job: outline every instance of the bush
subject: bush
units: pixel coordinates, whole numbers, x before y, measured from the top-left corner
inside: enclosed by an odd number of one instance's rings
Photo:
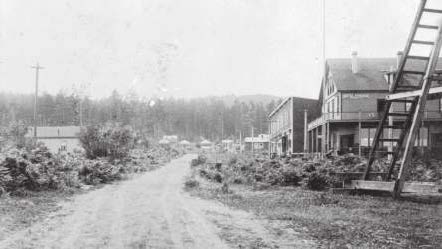
[[[217,173],[214,174],[213,179],[215,181],[219,183],[221,183],[223,179],[223,178],[221,174],[217,172]]]
[[[195,159],[192,159],[191,162],[191,166],[195,167],[196,166],[202,165],[206,163],[207,159],[204,155],[197,155],[199,156]]]
[[[195,179],[189,179],[185,181],[185,188],[189,188],[187,189],[199,187],[199,182]]]
[[[121,165],[114,165],[109,163],[105,161],[98,161],[86,160],[83,166],[79,171],[79,175],[81,180],[86,184],[91,185],[95,185],[101,183],[106,183],[122,179]]]
[[[286,186],[297,186],[302,181],[302,177],[299,176],[296,170],[297,169],[287,167],[282,170],[282,173],[283,181],[281,185]]]
[[[0,187],[9,192],[14,192],[20,189],[24,189],[37,191],[47,189],[58,189],[66,187],[74,187],[78,186],[78,178],[75,169],[66,168],[63,163],[59,158],[55,157],[49,152],[47,148],[43,146],[40,146],[30,152],[23,149],[9,151],[5,158],[0,163]]]
[[[315,190],[324,190],[327,186],[328,188],[329,181],[328,177],[326,175],[315,172],[314,172],[310,174],[306,180],[306,186],[308,189]]]
[[[111,160],[122,159],[128,156],[130,150],[134,145],[134,138],[132,130],[128,126],[111,125],[101,126],[95,125],[97,126],[89,126],[82,130],[80,134],[80,141],[86,153],[86,157],[89,159],[93,159],[103,157],[110,157]]]

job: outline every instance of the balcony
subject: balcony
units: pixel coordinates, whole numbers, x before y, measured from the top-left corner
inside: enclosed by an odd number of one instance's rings
[[[348,122],[358,122],[359,120],[364,121],[376,121],[380,119],[381,113],[375,112],[343,112],[339,113],[324,113],[318,118],[314,120],[308,124],[308,131],[322,125],[327,122],[341,122],[339,121]],[[424,121],[438,121],[442,120],[442,111],[425,111],[424,116]],[[402,120],[405,118],[395,117],[394,120]]]

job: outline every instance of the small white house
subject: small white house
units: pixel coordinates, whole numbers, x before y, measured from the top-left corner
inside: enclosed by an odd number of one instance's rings
[[[79,136],[81,130],[81,126],[55,126],[53,127],[37,127],[37,132],[36,136],[37,142],[41,142],[48,148],[50,152],[55,153],[62,152],[68,152],[72,153],[75,150],[80,150],[82,149],[80,141]],[[27,138],[34,138],[34,127],[29,127],[26,135],[24,136]]]
[[[163,136],[162,140],[166,140],[170,142],[168,143],[171,145],[176,145],[178,142],[178,136],[176,135],[166,135],[164,136]]]
[[[256,137],[246,137],[244,141],[245,143],[245,150],[249,152],[253,151],[256,152],[260,152],[267,151],[269,147],[269,135],[265,134],[261,134]]]
[[[206,150],[208,151],[213,150],[213,143],[208,140],[204,140],[199,144],[201,145],[201,149]]]
[[[183,148],[188,148],[192,145],[191,144],[190,142],[186,140],[183,140],[179,142],[179,146]]]

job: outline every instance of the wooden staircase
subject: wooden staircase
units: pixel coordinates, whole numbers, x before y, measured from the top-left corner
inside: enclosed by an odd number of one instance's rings
[[[369,158],[363,178],[363,180],[368,181],[372,166],[378,156],[387,154],[389,155],[388,170],[386,181],[395,180],[392,191],[395,197],[399,196],[403,189],[408,167],[411,160],[411,154],[416,135],[419,131],[421,124],[427,100],[430,95],[442,93],[442,87],[434,87],[435,83],[440,83],[442,79],[441,72],[436,70],[442,43],[442,9],[427,8],[427,0],[421,0],[411,31],[404,50],[404,54],[400,62],[394,78],[394,82],[390,85],[390,93],[386,99],[386,105],[377,128],[373,142],[370,151]],[[423,15],[440,15],[439,23],[434,24],[422,23]],[[418,39],[417,33],[422,31],[427,32],[434,32],[435,40],[426,40]],[[415,46],[427,47],[430,52],[427,54],[413,54]],[[402,105],[406,105],[405,111],[395,111],[395,106]],[[390,145],[391,150],[385,151],[385,144]],[[421,69],[417,70],[412,65],[421,65]],[[399,136],[390,136],[395,133]]]

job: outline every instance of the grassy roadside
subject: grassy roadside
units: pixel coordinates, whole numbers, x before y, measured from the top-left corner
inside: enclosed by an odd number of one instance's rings
[[[57,190],[50,190],[34,191],[22,189],[19,193],[0,195],[0,242],[9,235],[27,228],[38,222],[43,220],[55,212],[62,208],[62,203],[70,200],[77,195],[86,193],[105,186],[109,183],[99,183],[95,185],[87,185],[83,184],[79,187],[71,188],[65,188]],[[140,160],[130,167],[136,167],[136,171],[133,170],[123,173],[120,181],[127,180],[141,175],[141,173],[152,171],[164,166],[170,159],[157,157],[155,164],[150,163],[143,166],[145,160]],[[119,181],[115,181],[117,184]]]
[[[42,220],[52,213],[60,209],[61,207],[60,202],[67,201],[75,195],[85,191],[76,190],[74,191],[45,191],[33,192],[31,191],[27,192],[25,196],[4,196],[0,198],[0,241],[4,239],[9,235],[15,232],[25,229],[33,224]]]
[[[192,195],[220,202],[231,207],[251,212],[267,222],[269,231],[284,237],[293,234],[293,239],[310,239],[316,242],[318,248],[439,248],[442,243],[442,203],[434,204],[426,204],[402,200],[400,201],[393,200],[389,197],[379,197],[359,195],[345,195],[335,194],[325,191],[314,191],[294,186],[267,186],[261,189],[259,185],[253,185],[218,182],[201,177],[199,167],[192,167],[194,174],[188,182],[195,182],[186,188]],[[249,246],[248,248],[274,248],[264,246],[260,247]],[[228,239],[228,234],[224,237]]]

